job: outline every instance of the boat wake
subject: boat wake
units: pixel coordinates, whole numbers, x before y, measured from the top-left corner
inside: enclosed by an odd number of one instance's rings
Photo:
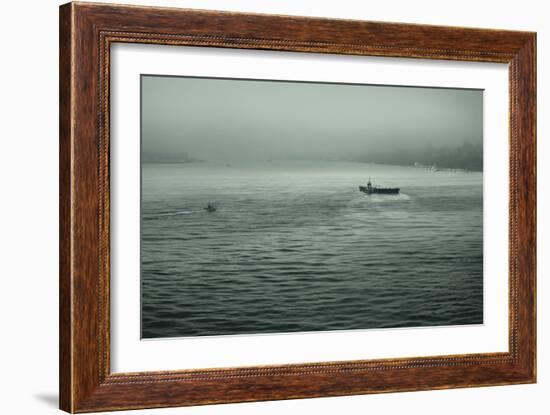
[[[356,197],[348,202],[347,207],[359,207],[367,205],[376,204],[384,204],[393,205],[413,200],[412,196],[402,193],[395,195],[373,194],[366,196],[360,196]]]
[[[184,210],[182,211],[167,212],[150,215],[143,215],[144,219],[153,219],[163,217],[173,216],[184,215],[195,213],[199,213],[199,211],[188,210]]]
[[[407,201],[412,199],[408,194],[400,193],[395,195],[387,194],[389,195],[381,194],[374,194],[362,199],[368,202],[375,203],[389,203],[401,201]]]

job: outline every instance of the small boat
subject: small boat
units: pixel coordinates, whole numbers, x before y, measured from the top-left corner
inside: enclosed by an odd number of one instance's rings
[[[207,207],[203,208],[207,211],[210,212],[215,212],[217,209],[210,203],[208,203]]]
[[[371,194],[399,194],[400,188],[386,188],[375,186],[372,185],[370,178],[369,179],[366,186],[359,186],[360,191],[370,195]]]

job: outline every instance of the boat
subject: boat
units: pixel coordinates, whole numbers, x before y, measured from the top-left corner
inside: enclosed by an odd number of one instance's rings
[[[207,207],[203,208],[207,211],[210,212],[215,212],[217,209],[210,203],[208,203]]]
[[[370,178],[369,179],[366,186],[359,186],[360,191],[370,195],[371,194],[399,194],[400,188],[386,188],[372,185]]]

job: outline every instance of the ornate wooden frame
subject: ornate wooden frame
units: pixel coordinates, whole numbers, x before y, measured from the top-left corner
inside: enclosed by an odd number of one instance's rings
[[[69,412],[81,412],[327,396],[536,382],[536,279],[536,33],[342,20],[98,4],[70,3],[60,7],[60,408]],[[275,366],[137,373],[110,373],[109,312],[109,67],[110,45],[115,42],[143,43],[274,50],[509,63],[510,134],[509,331],[509,353],[497,353],[356,361],[307,363]]]

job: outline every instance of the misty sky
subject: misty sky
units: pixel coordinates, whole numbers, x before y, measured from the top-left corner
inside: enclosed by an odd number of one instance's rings
[[[431,144],[436,147],[459,146],[466,141],[476,144],[482,143],[482,90],[470,90],[285,82],[146,76],[142,76],[142,149],[144,158],[187,153],[193,158],[203,160],[261,160],[281,158],[324,158],[347,159],[376,150],[390,151]]]

